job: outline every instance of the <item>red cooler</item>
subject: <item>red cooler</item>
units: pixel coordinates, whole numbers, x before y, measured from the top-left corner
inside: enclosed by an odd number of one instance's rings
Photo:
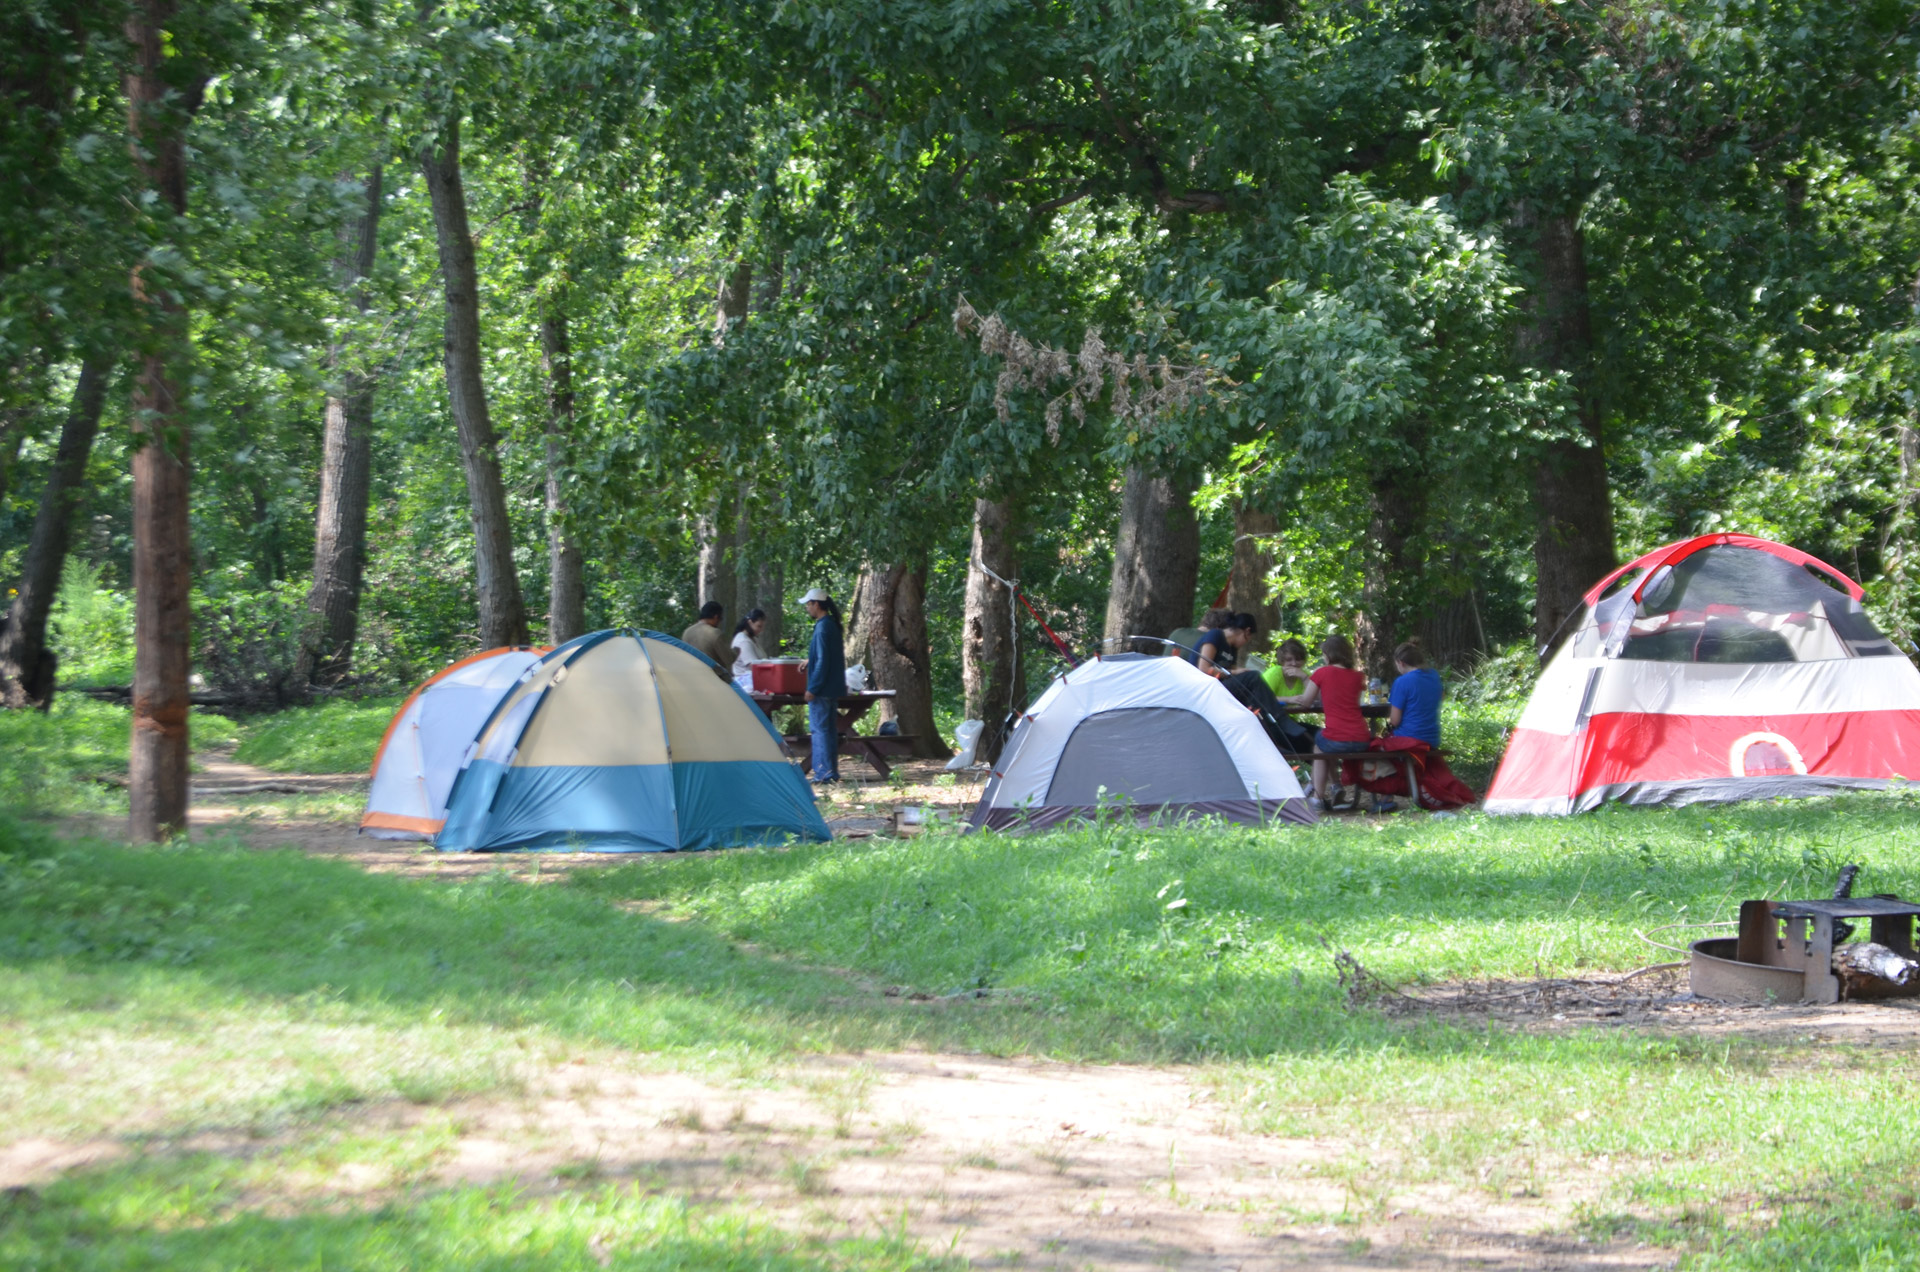
[[[806,691],[807,672],[805,659],[782,659],[755,662],[751,665],[753,689],[757,692],[782,695],[803,695]]]

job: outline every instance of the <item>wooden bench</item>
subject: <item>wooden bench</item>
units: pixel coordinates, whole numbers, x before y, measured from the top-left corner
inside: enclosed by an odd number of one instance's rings
[[[1419,801],[1418,766],[1413,753],[1409,751],[1324,752],[1316,750],[1301,755],[1297,758],[1361,763],[1378,762],[1398,764],[1404,773],[1410,798],[1416,806]]]
[[[887,757],[900,758],[911,756],[916,738],[909,735],[864,735],[842,732],[839,739],[838,755],[864,758],[882,780],[889,779],[892,770]],[[812,754],[810,733],[785,735],[786,752],[793,758],[809,760]]]

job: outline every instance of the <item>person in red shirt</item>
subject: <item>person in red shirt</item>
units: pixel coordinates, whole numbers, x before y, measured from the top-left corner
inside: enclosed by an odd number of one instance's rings
[[[1351,643],[1341,635],[1328,636],[1321,648],[1327,664],[1311,673],[1303,693],[1283,701],[1289,706],[1308,709],[1320,706],[1324,710],[1325,724],[1315,735],[1315,750],[1324,753],[1355,753],[1369,750],[1371,732],[1359,708],[1367,677],[1354,668],[1355,654]],[[1313,765],[1313,792],[1308,805],[1316,811],[1324,811],[1331,801],[1333,761],[1315,758]]]

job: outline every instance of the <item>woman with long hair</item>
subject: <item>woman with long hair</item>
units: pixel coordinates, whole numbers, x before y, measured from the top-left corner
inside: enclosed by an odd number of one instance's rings
[[[734,656],[732,664],[732,679],[741,689],[750,691],[752,687],[752,663],[767,660],[767,655],[760,645],[758,639],[767,625],[767,615],[763,608],[754,608],[740,620],[735,629],[731,643]]]

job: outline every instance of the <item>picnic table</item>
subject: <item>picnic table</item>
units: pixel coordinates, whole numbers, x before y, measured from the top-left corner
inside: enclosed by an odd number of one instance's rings
[[[1390,719],[1391,705],[1383,704],[1361,704],[1360,711],[1363,717],[1369,719]],[[1319,705],[1312,707],[1296,707],[1286,706],[1283,701],[1281,709],[1289,715],[1306,714],[1323,714],[1325,708]]]
[[[871,690],[838,698],[836,711],[839,733],[838,755],[864,758],[882,780],[890,778],[892,770],[887,757],[899,758],[911,754],[914,738],[899,735],[871,736],[855,734],[854,726],[879,702],[896,697],[893,690]],[[771,720],[777,710],[806,704],[805,694],[780,694],[752,691],[749,696]],[[808,759],[811,755],[811,733],[797,733],[784,736],[787,753],[793,758]]]

